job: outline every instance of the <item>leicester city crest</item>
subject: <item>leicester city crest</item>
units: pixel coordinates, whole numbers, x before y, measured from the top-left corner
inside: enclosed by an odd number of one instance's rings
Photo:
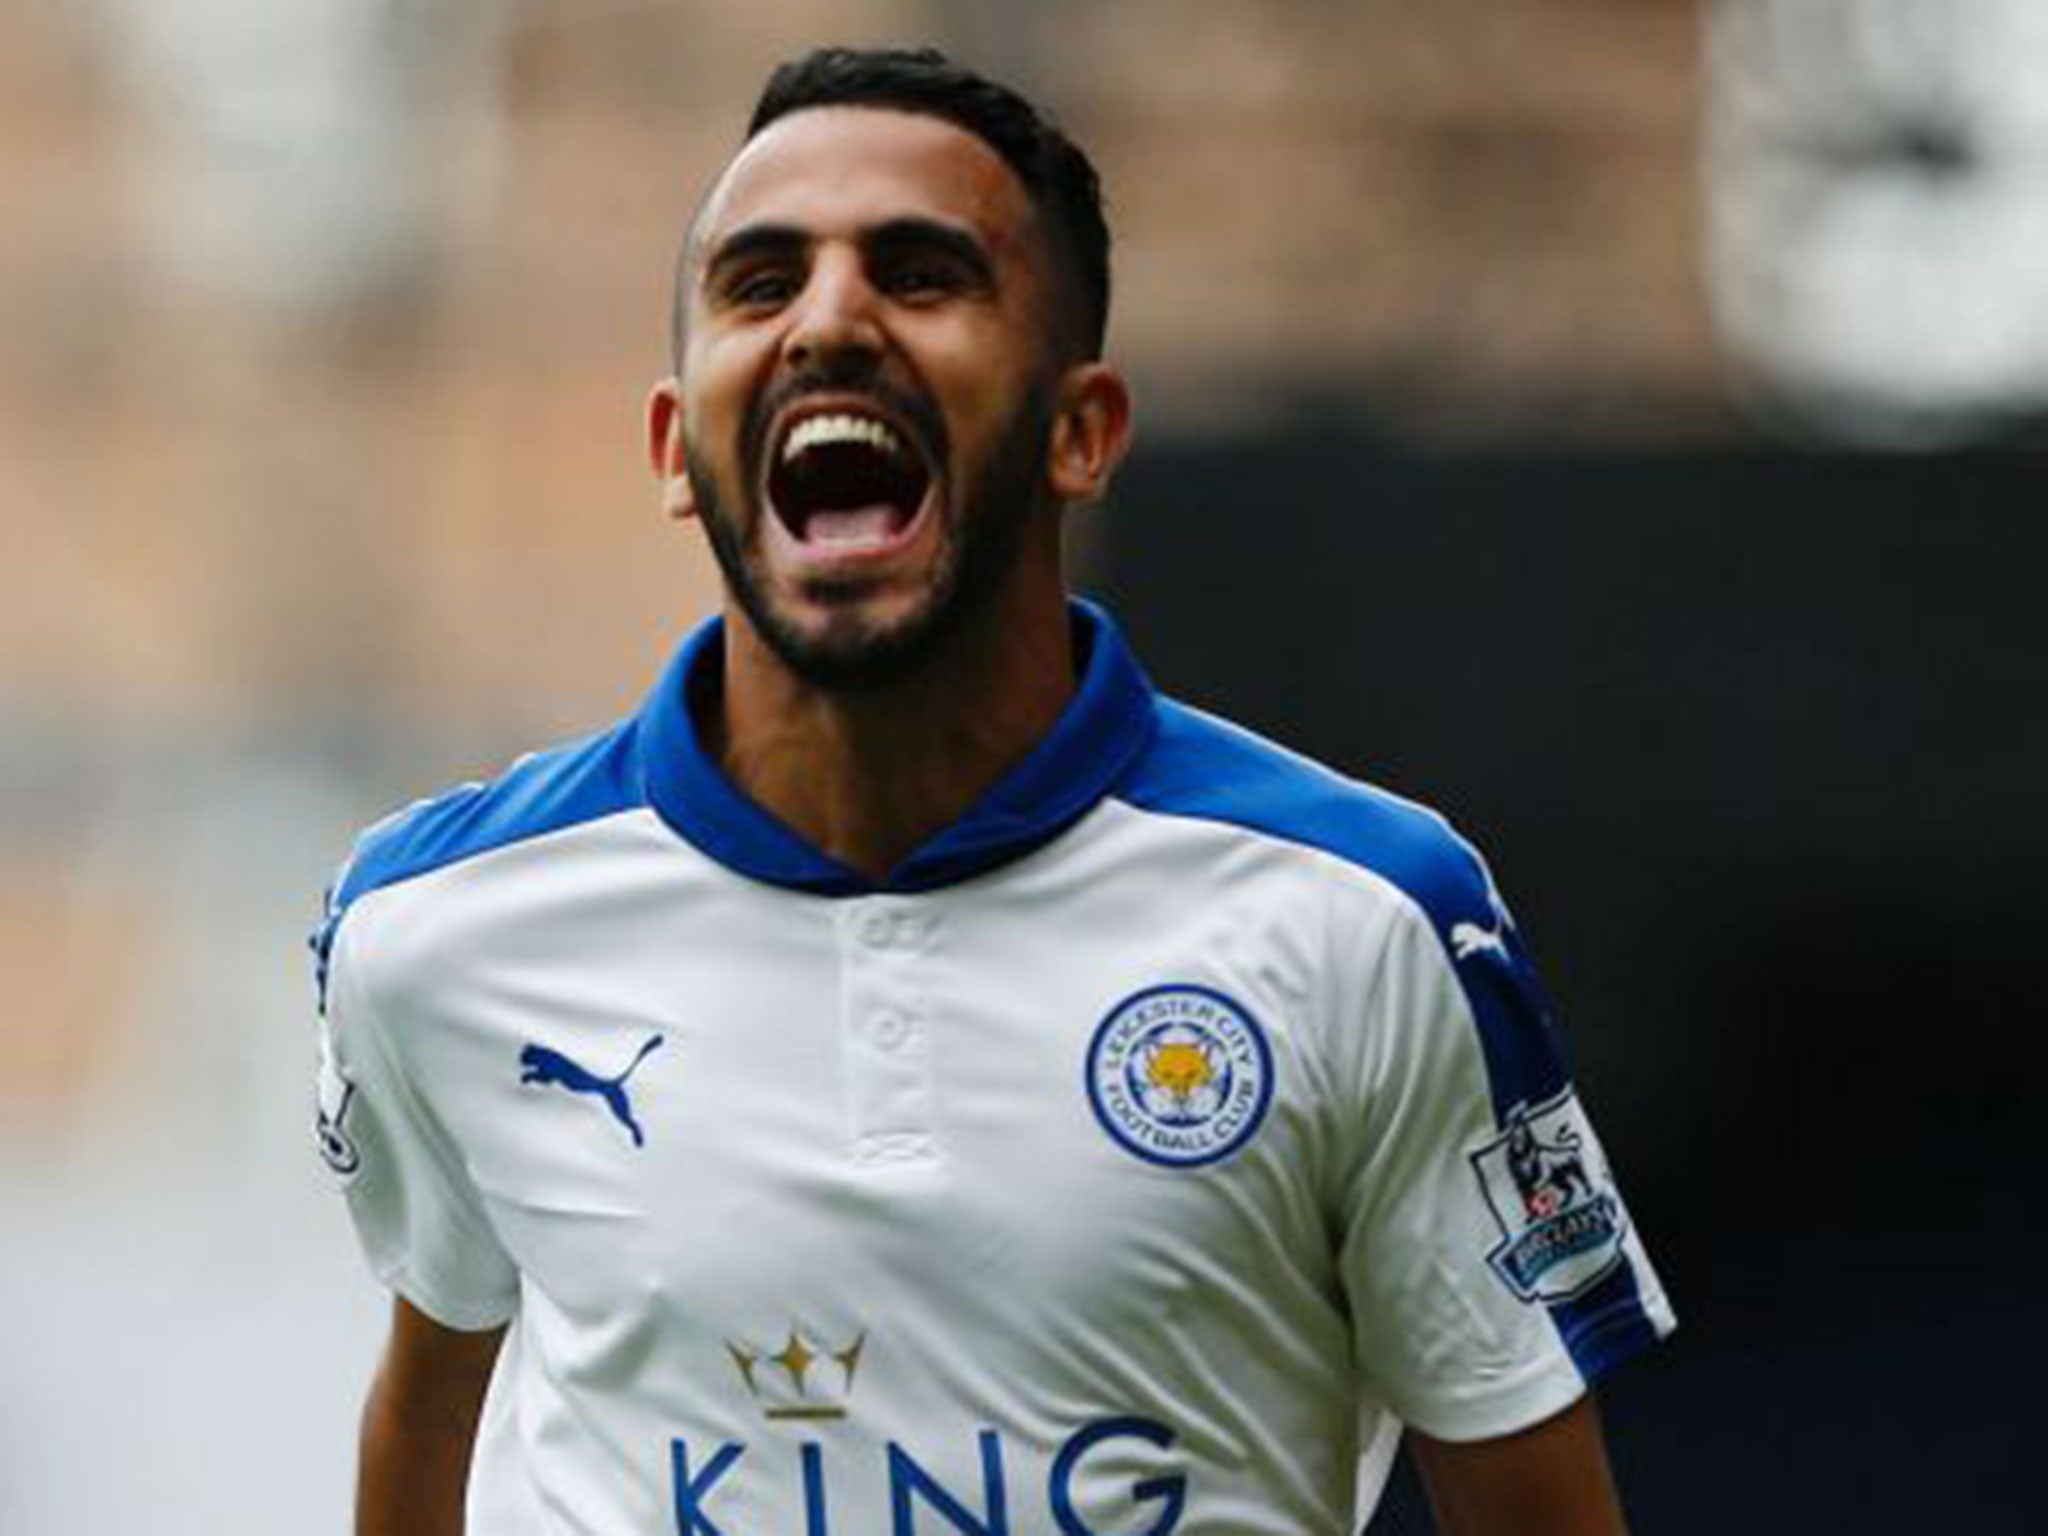
[[[1619,1263],[1628,1219],[1574,1095],[1568,1090],[1535,1107],[1517,1106],[1509,1115],[1501,1135],[1472,1155],[1472,1163],[1503,1237],[1487,1258],[1504,1282],[1524,1301],[1568,1299],[1600,1280]]]
[[[1255,1135],[1271,1101],[1274,1075],[1273,1055],[1261,1027],[1243,1006],[1219,992],[1189,983],[1148,988],[1118,1003],[1098,1025],[1089,1047],[1085,1067],[1085,1086],[1098,1121],[1117,1144],[1144,1161],[1171,1167],[1192,1167],[1216,1162],[1236,1152]]]

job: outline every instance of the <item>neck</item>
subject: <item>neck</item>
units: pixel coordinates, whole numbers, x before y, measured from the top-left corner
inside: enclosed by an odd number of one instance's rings
[[[883,686],[853,691],[819,688],[794,675],[740,614],[728,612],[722,711],[714,726],[715,749],[728,776],[760,805],[839,862],[879,880],[933,834],[954,821],[1050,731],[1076,688],[1073,648],[1063,591],[1055,591],[971,622],[923,665]]]

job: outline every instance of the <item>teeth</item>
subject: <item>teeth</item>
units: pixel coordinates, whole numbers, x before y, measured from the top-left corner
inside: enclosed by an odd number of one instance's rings
[[[874,419],[841,414],[808,417],[801,422],[788,434],[781,456],[783,462],[789,462],[802,453],[816,447],[848,443],[865,443],[890,456],[902,455],[903,447],[894,431],[883,423]]]

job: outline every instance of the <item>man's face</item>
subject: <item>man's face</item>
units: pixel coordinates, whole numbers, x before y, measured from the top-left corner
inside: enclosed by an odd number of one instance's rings
[[[687,267],[687,334],[676,393],[690,508],[703,518],[733,599],[784,663],[809,682],[844,687],[887,677],[923,656],[1016,576],[1020,558],[1057,559],[1056,538],[1026,539],[1033,521],[1050,519],[1045,465],[1058,372],[1048,247],[1023,185],[996,153],[973,136],[937,118],[863,108],[798,111],[753,138],[729,169],[701,215]]]

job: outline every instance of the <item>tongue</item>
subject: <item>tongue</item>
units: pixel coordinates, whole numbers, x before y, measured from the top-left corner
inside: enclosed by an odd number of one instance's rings
[[[844,545],[884,542],[897,531],[900,519],[897,509],[886,503],[852,508],[821,508],[810,513],[804,521],[803,540],[811,544]]]

